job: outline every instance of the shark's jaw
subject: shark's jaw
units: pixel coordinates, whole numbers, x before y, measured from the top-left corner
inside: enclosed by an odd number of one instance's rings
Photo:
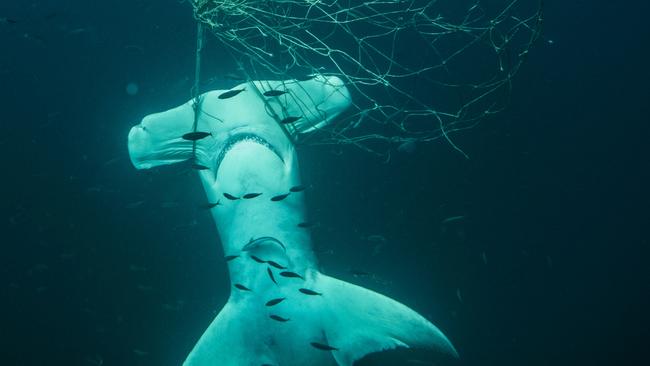
[[[249,132],[244,132],[240,133],[236,133],[225,141],[222,148],[220,150],[215,159],[214,168],[217,174],[218,174],[220,166],[225,157],[237,144],[244,143],[254,143],[266,148],[272,152],[284,163],[284,160],[279,150],[264,138],[257,134]]]

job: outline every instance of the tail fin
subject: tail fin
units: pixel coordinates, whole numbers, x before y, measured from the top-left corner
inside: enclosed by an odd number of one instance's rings
[[[339,366],[349,366],[367,354],[399,347],[427,348],[435,350],[453,357],[458,357],[457,351],[441,331],[427,320],[408,307],[387,297],[367,289],[320,274],[318,281],[318,287],[322,290],[326,308],[323,315],[323,329],[329,343],[339,350],[331,352]]]
[[[289,366],[307,365],[316,366],[350,366],[356,361],[368,354],[399,347],[432,349],[453,357],[457,357],[456,350],[442,332],[427,320],[403,304],[372,291],[316,272],[306,276],[304,281],[293,278],[280,281],[277,286],[267,278],[257,283],[254,291],[235,293],[202,336],[185,362],[185,366],[205,366],[209,365],[242,366],[276,365]],[[267,302],[271,299],[281,297],[283,301],[270,307]],[[270,285],[265,291],[262,283]],[[282,317],[273,319],[273,313]],[[305,293],[305,288],[314,290]]]

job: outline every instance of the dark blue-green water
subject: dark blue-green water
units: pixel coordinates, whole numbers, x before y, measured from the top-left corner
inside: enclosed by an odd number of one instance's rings
[[[426,354],[408,355],[400,364],[387,355],[364,361],[364,365],[413,364],[418,360],[463,365],[632,365],[645,358],[649,334],[650,276],[648,269],[650,208],[649,91],[650,6],[644,2],[546,1],[544,35],[517,76],[509,109],[454,137],[471,159],[467,160],[442,141],[418,145],[412,153],[395,154],[388,164],[356,149],[306,148],[299,150],[303,179],[314,187],[307,194],[309,211],[322,225],[313,231],[316,251],[327,274],[376,290],[406,303],[442,328],[460,352],[461,361],[447,362]],[[0,220],[0,363],[4,365],[99,365],[179,365],[228,297],[229,284],[216,229],[207,212],[196,210],[204,195],[196,175],[170,168],[138,173],[128,162],[126,132],[144,116],[187,101],[193,77],[195,30],[189,5],[173,0],[89,1],[85,0],[0,2],[0,27],[0,157],[2,166]],[[137,83],[137,95],[126,93],[128,83]],[[371,273],[361,277],[352,276],[350,269]],[[465,218],[442,223],[453,216]]]

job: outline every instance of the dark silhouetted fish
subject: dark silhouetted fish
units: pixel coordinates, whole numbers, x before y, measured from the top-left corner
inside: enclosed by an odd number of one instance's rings
[[[297,121],[303,117],[299,117],[291,116],[289,117],[287,117],[280,121],[281,124],[286,124],[293,123]]]
[[[328,345],[315,342],[314,342],[309,343],[315,348],[320,350],[327,351],[334,351],[338,350],[338,348]]]
[[[268,242],[270,242],[279,245],[285,252],[286,250],[286,246],[281,242],[275,238],[273,237],[261,237],[256,239],[252,238],[250,240],[244,247],[243,250],[245,251],[249,250],[257,244]]]
[[[284,272],[280,272],[280,275],[284,277],[291,278],[299,278],[304,280],[304,278],[300,275],[294,272],[288,271],[282,271]]]
[[[360,270],[352,269],[351,269],[350,268],[349,273],[356,277],[362,277],[369,276],[373,275],[369,272]]]
[[[239,255],[228,255],[223,258],[227,261],[225,262],[227,262],[231,261],[239,257]]]
[[[256,256],[252,255],[249,257],[255,261],[259,263],[267,263],[267,262],[263,260]]]
[[[234,288],[235,287],[240,290],[245,291],[250,291],[252,290],[243,285],[239,284],[234,284]]]
[[[236,89],[230,90],[219,95],[218,98],[219,99],[226,99],[231,98],[237,95],[246,89],[244,88],[240,88],[242,89]]]
[[[271,201],[275,201],[274,202],[283,200],[291,193],[285,193],[287,194],[278,195],[271,198]]]
[[[299,186],[295,186],[291,188],[290,187],[290,192],[291,192],[295,193],[304,191],[307,187],[304,185],[297,185]]]
[[[270,90],[265,92],[264,91],[263,95],[269,97],[276,97],[284,94],[288,92],[287,91],[275,90]]]
[[[307,81],[312,79],[316,77],[318,75],[316,74],[310,74],[306,75],[302,75],[295,77],[295,80],[300,81]]]
[[[265,262],[272,266],[278,269],[285,269],[287,268],[279,264],[278,263],[271,260],[269,260]]]
[[[309,295],[322,295],[322,294],[312,290],[303,288],[300,288],[299,291],[304,294]]]
[[[211,209],[221,204],[220,203],[218,200],[216,203],[209,203],[198,206],[202,209],[207,209],[205,210]]]
[[[288,318],[284,318],[277,315],[270,315],[269,317],[274,320],[281,322],[285,322],[291,320]]]
[[[285,297],[281,297],[283,298],[278,298],[267,301],[265,305],[268,307],[274,306],[278,304],[286,299]]]
[[[228,199],[231,200],[238,200],[239,198],[232,195],[228,193],[223,193],[223,196]]]
[[[244,199],[251,199],[259,196],[263,193],[248,193],[243,196]]]
[[[193,163],[192,165],[191,163],[191,168],[195,170],[206,170],[210,169],[206,166],[199,164]]]
[[[275,279],[272,271],[270,267],[267,267],[267,272],[270,278],[276,285],[278,284]]]
[[[195,141],[200,140],[207,137],[207,136],[211,136],[213,134],[210,132],[202,132],[198,131],[196,132],[190,132],[183,135],[182,137],[184,140]]]

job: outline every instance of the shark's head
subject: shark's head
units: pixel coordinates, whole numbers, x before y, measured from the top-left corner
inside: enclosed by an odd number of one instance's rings
[[[139,125],[133,127],[129,133],[128,144],[131,160],[136,168],[144,169],[191,160],[197,165],[208,168],[216,176],[225,156],[240,142],[254,143],[270,151],[282,161],[287,161],[294,152],[290,138],[323,127],[350,105],[350,95],[340,78],[329,76],[317,76],[308,81],[257,81],[241,84],[230,90],[213,91],[203,94],[198,100],[191,100],[180,106],[167,111],[146,116]],[[192,140],[182,137],[194,131],[209,133],[206,137],[196,140],[196,149]],[[198,119],[194,130],[195,114]]]
[[[301,185],[297,157],[292,140],[299,135],[323,127],[350,105],[350,95],[340,78],[335,77],[318,76],[306,81],[255,81],[242,84],[228,90],[212,91],[171,110],[146,116],[139,125],[133,127],[129,133],[128,144],[131,160],[136,168],[143,169],[186,161],[198,169],[207,197],[207,207],[214,205],[212,211],[226,252],[241,247],[252,237],[271,236],[282,241],[295,241],[309,247],[307,230],[295,231],[296,225],[305,221],[303,200],[300,194],[292,194],[290,188]],[[310,250],[298,250],[294,256],[307,256]],[[194,138],[188,138],[188,133],[194,133]],[[194,130],[195,117],[198,121]]]

